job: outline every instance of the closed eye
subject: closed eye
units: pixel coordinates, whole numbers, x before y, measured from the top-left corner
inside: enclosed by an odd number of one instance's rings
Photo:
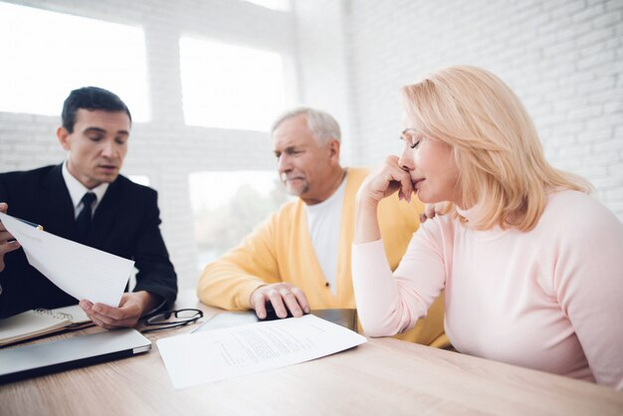
[[[400,139],[407,143],[411,149],[414,149],[418,147],[421,142],[421,137],[420,139],[416,141],[416,138],[420,136],[415,129],[411,128],[404,129],[401,133]]]
[[[306,151],[303,149],[291,147],[287,147],[284,152],[276,152],[274,153],[276,158],[279,159],[284,153],[289,156],[297,156],[302,154]]]

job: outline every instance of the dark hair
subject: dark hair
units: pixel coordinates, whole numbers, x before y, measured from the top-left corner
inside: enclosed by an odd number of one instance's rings
[[[85,109],[90,111],[101,110],[111,112],[124,111],[127,115],[132,123],[132,118],[129,110],[125,103],[115,94],[107,90],[97,87],[90,86],[73,90],[64,102],[62,113],[62,125],[69,133],[73,133],[73,129],[76,121],[76,114],[79,109]]]

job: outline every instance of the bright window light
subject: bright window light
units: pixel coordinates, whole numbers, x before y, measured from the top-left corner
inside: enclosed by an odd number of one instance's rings
[[[146,186],[150,186],[150,177],[147,175],[137,174],[133,174],[135,175],[128,175],[128,178],[135,183]]]
[[[0,54],[2,61],[0,68],[0,112],[12,112],[51,115],[60,115],[63,102],[71,90],[85,86],[98,86],[109,90],[120,96],[128,106],[135,121],[148,121],[150,117],[148,93],[145,44],[143,30],[139,28],[0,2]]]
[[[265,7],[269,9],[281,11],[290,11],[290,0],[244,0],[244,1]]]
[[[278,178],[276,171],[213,171],[192,173],[189,177],[189,185],[196,243],[198,251],[197,269],[201,270],[210,262],[214,260],[231,248],[239,244],[243,237],[252,231],[255,226],[265,219],[289,198]]]
[[[246,130],[267,131],[277,115],[285,110],[284,75],[282,57],[276,53],[220,43],[183,37],[180,41],[180,53],[184,116],[187,125]]]

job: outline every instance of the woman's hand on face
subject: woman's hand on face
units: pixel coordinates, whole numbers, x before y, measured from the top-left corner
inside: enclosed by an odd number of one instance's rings
[[[367,177],[358,193],[358,198],[367,200],[371,202],[376,203],[398,191],[398,195],[400,199],[404,199],[410,202],[411,196],[414,191],[410,173],[402,168],[398,163],[399,157],[391,155],[386,158],[384,166],[377,172]]]
[[[439,215],[439,216],[443,215],[443,211],[447,203],[448,202],[438,202],[440,203],[426,204],[424,213],[420,214],[419,217],[420,223],[422,224],[429,219],[432,219]]]

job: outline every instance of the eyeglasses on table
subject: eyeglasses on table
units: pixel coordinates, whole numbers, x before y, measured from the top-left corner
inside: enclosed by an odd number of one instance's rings
[[[148,327],[148,328],[140,332],[144,333],[151,332],[175,328],[182,327],[195,322],[204,316],[201,310],[194,308],[185,308],[181,309],[163,311],[147,317],[143,324]]]

